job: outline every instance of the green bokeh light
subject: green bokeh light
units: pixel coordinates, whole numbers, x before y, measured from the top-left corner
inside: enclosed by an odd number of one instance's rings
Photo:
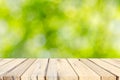
[[[118,0],[89,0],[91,1],[85,0],[0,0],[0,57],[43,57],[41,58],[48,57],[77,57],[75,58],[81,57],[85,58],[90,57],[88,58],[95,57],[99,58],[104,57],[120,57],[120,6],[120,1]]]

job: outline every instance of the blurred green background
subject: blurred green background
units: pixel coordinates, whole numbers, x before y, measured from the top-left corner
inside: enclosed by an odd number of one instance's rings
[[[0,0],[0,57],[8,58],[9,57],[28,57],[26,58],[32,57],[36,58],[38,57],[42,58],[57,57],[63,58],[68,57],[79,58],[77,57],[84,58],[101,58],[101,57],[105,58],[109,57],[111,58],[116,57],[120,57],[120,0]]]

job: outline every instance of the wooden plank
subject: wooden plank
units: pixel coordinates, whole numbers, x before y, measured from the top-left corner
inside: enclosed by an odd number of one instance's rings
[[[1,60],[0,61],[0,66],[2,66],[7,63],[15,59],[3,59]]]
[[[118,77],[120,80],[120,68],[116,67],[113,65],[107,63],[98,59],[90,59],[90,61],[91,61],[98,65],[109,72],[117,76],[117,79],[115,80],[118,80]]]
[[[0,58],[0,62],[4,59]]]
[[[4,76],[4,80],[21,80],[21,75],[30,67],[28,66],[32,66],[30,65],[36,60],[34,59],[27,59],[26,61],[22,63],[11,71],[9,72],[5,75]],[[17,60],[16,59],[16,61],[17,61]]]
[[[101,68],[92,62],[86,59],[80,59],[80,61],[81,61],[88,66],[94,71],[101,76],[101,80],[116,80],[116,76],[105,70]]]
[[[58,80],[57,77],[58,79],[57,74],[57,64],[56,66],[57,62],[56,59],[50,59],[48,63],[48,67],[45,80]]]
[[[111,59],[114,61],[118,64],[120,64],[120,59]]]
[[[100,76],[93,71],[87,66],[77,59],[68,59],[68,60],[78,75],[80,80],[100,80]]]
[[[25,60],[26,59],[16,59],[2,66],[0,66],[0,75],[11,70],[12,69]]]
[[[41,61],[41,58],[39,63],[41,67],[37,69],[34,71],[32,76],[36,75],[37,73],[38,75],[38,80],[44,80],[45,78],[45,76],[47,72],[46,73],[48,66],[48,59],[42,59]],[[33,78],[33,80],[34,80],[34,79]]]
[[[112,59],[117,61],[120,62],[120,59],[118,58],[114,58],[116,59]]]
[[[120,59],[20,59],[22,58],[16,59],[12,59],[14,58],[9,59],[5,58],[7,59],[0,59],[0,80],[120,80]]]
[[[47,67],[48,59],[37,59],[28,69],[21,77],[21,80],[44,80],[46,68]]]
[[[13,69],[17,66],[24,61],[26,60],[24,59],[16,59],[2,66],[0,66],[0,80],[3,80],[3,75],[4,75]]]
[[[47,72],[46,79],[47,80],[78,80],[78,77],[70,65],[67,61],[66,59],[50,59]]]
[[[103,60],[103,61],[115,66],[120,68],[120,61],[115,60],[111,59],[100,59]]]
[[[57,74],[59,79],[62,80],[78,80],[78,76],[77,75],[74,71],[71,66],[67,61],[66,59],[56,59],[57,63]]]

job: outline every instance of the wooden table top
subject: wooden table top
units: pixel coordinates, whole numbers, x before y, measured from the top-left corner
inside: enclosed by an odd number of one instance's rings
[[[62,58],[64,59],[56,58],[46,59],[42,58],[38,59],[31,59],[21,58],[15,59],[10,58],[12,59],[0,59],[0,80],[120,80],[120,59],[78,59],[66,58],[68,59]]]

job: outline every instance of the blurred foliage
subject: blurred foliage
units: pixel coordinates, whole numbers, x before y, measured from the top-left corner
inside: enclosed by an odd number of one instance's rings
[[[105,57],[120,57],[120,0],[67,0],[0,0],[0,57],[16,57],[14,58],[21,57],[39,57],[43,58],[47,57],[73,57],[77,58],[79,57],[86,58],[90,58],[94,57],[98,58]]]

